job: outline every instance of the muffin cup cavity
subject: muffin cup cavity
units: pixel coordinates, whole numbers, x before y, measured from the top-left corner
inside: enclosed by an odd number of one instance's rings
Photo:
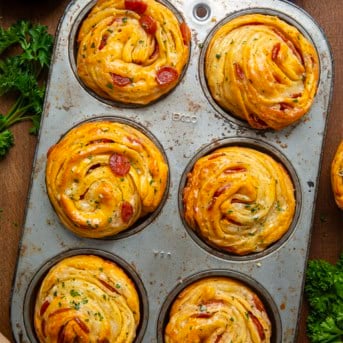
[[[87,123],[104,123],[108,122],[116,124],[122,124],[137,131],[147,137],[150,141],[160,153],[165,167],[167,171],[165,187],[163,194],[159,203],[156,208],[148,213],[144,214],[137,219],[125,229],[113,235],[97,236],[84,235],[74,231],[67,225],[71,219],[67,218],[67,222],[63,217],[65,214],[58,213],[58,216],[62,225],[75,234],[86,238],[95,239],[116,240],[128,237],[139,232],[155,220],[155,219],[160,213],[167,199],[169,191],[170,181],[169,162],[162,146],[155,136],[144,127],[131,120],[124,118],[113,116],[102,116],[100,117],[96,117],[81,122],[70,128],[60,139],[56,144],[62,141],[70,132]],[[49,197],[52,206],[57,214],[54,203],[57,200],[53,200]],[[131,206],[125,213],[131,214]],[[156,180],[150,180],[151,187]],[[119,180],[125,181],[124,176]],[[95,201],[95,199],[90,199],[91,203]],[[47,178],[46,180],[46,186],[48,189]],[[129,169],[129,164],[126,165]],[[92,169],[93,165],[89,168]],[[98,167],[98,164],[94,165]],[[50,153],[50,149],[48,153]],[[132,216],[134,216],[133,212]],[[122,210],[123,212],[123,205]]]
[[[282,129],[290,125],[297,125],[303,116],[307,114],[313,104],[320,80],[320,61],[318,52],[314,43],[311,37],[300,23],[284,13],[278,11],[273,9],[265,8],[251,8],[235,12],[218,22],[212,29],[204,41],[199,57],[198,71],[201,87],[208,101],[217,113],[226,119],[236,124],[250,129],[265,130],[275,129],[277,130]],[[293,101],[295,106],[300,102],[304,103],[304,107],[308,109],[300,115],[298,115],[298,110],[291,115],[297,116],[298,120],[293,120],[286,125],[278,122],[277,115],[275,120],[269,118],[272,124],[267,124],[260,119],[256,114],[252,113],[249,118],[249,123],[247,118],[242,119],[245,116],[242,108],[238,109],[236,104],[235,106],[237,113],[225,108],[216,100],[211,92],[209,84],[206,75],[206,56],[212,39],[217,32],[226,24],[241,17],[254,14],[259,15],[273,16],[298,30],[301,35],[306,39],[313,48],[318,62],[314,70],[315,75],[318,70],[318,76],[316,81],[314,81],[314,94],[307,101],[303,100],[301,94],[296,92],[290,97],[295,97]],[[249,77],[244,75],[239,63],[234,63],[236,68],[234,68],[234,74],[238,74],[237,78]],[[279,108],[271,108],[267,111],[279,111],[287,110],[287,103],[281,103]],[[276,59],[279,52],[277,44],[271,57]],[[216,55],[216,60],[223,58],[224,52]],[[275,75],[276,82],[280,83],[278,75]],[[251,95],[252,98],[264,95]],[[248,111],[252,105],[250,105],[244,111]],[[250,81],[251,85],[253,85],[251,78]],[[280,33],[282,38],[286,38]],[[258,41],[256,37],[254,40]]]
[[[225,259],[235,261],[248,261],[262,258],[272,253],[277,250],[286,243],[293,233],[296,227],[302,204],[302,198],[300,184],[297,174],[288,159],[278,150],[274,147],[262,141],[250,138],[236,137],[219,140],[207,146],[199,151],[195,155],[190,161],[186,167],[182,175],[179,187],[178,196],[178,202],[180,215],[187,232],[195,242],[209,253],[215,256]],[[293,218],[287,230],[280,239],[269,245],[262,251],[249,253],[241,255],[225,250],[206,239],[201,234],[197,232],[197,227],[192,228],[185,218],[184,190],[187,184],[187,180],[189,175],[193,169],[196,162],[201,158],[208,155],[217,150],[226,147],[236,147],[249,148],[265,154],[269,156],[282,165],[288,174],[292,182],[294,188],[295,208]]]
[[[261,284],[252,278],[245,275],[239,272],[225,269],[214,269],[200,272],[187,277],[174,287],[167,297],[162,305],[157,322],[157,343],[165,343],[165,330],[168,323],[171,308],[178,295],[189,286],[195,283],[195,282],[209,278],[214,278],[219,277],[227,278],[241,283],[255,293],[262,303],[270,320],[272,331],[270,342],[273,343],[282,343],[282,327],[281,318],[276,304],[271,296]]]
[[[165,69],[162,65],[156,72],[158,73],[164,71],[164,75],[160,76],[163,79],[161,89],[157,92],[161,95],[156,96],[151,92],[152,100],[148,101],[136,101],[137,92],[141,91],[141,85],[137,88],[131,102],[125,99],[117,100],[110,97],[106,92],[98,87],[98,92],[93,89],[82,80],[78,72],[77,61],[79,46],[77,40],[82,24],[97,4],[97,0],[93,0],[86,5],[80,12],[76,18],[69,34],[68,47],[69,63],[73,73],[82,88],[91,96],[99,101],[115,107],[126,108],[140,108],[149,106],[164,99],[177,88],[183,79],[187,70],[191,53],[191,38],[188,44],[188,56],[175,82],[170,82],[171,88],[165,78],[173,76],[170,70],[165,71]],[[111,73],[112,80],[107,84],[107,88],[113,89],[113,85],[109,85],[112,81],[119,87],[118,90],[120,93],[121,88],[127,86],[128,88],[133,81],[132,77],[125,77],[115,73]],[[157,0],[156,2],[168,8],[173,14],[180,25],[185,22],[183,15],[178,11],[174,5],[167,0]],[[150,30],[151,23],[150,16],[143,15],[143,20],[141,24],[143,28],[145,24],[148,25],[147,32],[153,34]],[[161,49],[157,46],[149,59],[156,59],[155,54]],[[142,46],[144,42],[140,39],[137,44]],[[126,25],[127,18],[121,18]],[[136,65],[139,66],[141,62],[137,61]],[[140,16],[139,11],[135,15]],[[143,82],[139,79],[138,83]],[[90,46],[94,46],[93,42]],[[170,69],[170,66],[165,67]],[[109,32],[114,31],[110,29]],[[157,83],[156,87],[159,87]],[[146,23],[143,22],[145,19]]]
[[[27,335],[31,343],[38,343],[39,341],[35,332],[34,323],[34,314],[36,298],[41,284],[43,280],[51,268],[59,262],[69,257],[81,255],[94,255],[115,263],[123,270],[134,284],[140,300],[140,322],[137,328],[136,333],[135,343],[138,343],[142,341],[148,323],[149,311],[149,307],[147,293],[140,277],[131,265],[118,256],[112,253],[97,249],[86,248],[82,249],[74,249],[63,252],[53,257],[42,265],[33,277],[29,285],[24,298],[23,311],[24,323]]]

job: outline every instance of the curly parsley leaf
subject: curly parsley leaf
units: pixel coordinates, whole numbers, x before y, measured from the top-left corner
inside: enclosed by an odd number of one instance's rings
[[[317,343],[343,343],[343,253],[335,266],[326,261],[322,260],[311,260],[308,265],[306,275],[305,291],[310,307],[310,313],[307,320],[307,329],[308,335],[312,342]]]
[[[12,125],[23,120],[32,120],[31,134],[38,134],[45,93],[45,86],[40,87],[39,82],[42,72],[50,65],[53,43],[53,38],[47,31],[47,27],[42,25],[32,25],[29,21],[21,20],[7,29],[0,28],[0,54],[13,45],[19,45],[22,50],[19,54],[0,59],[0,96],[12,92],[18,95],[17,99],[7,114],[0,117],[0,133],[10,131],[6,130]],[[8,137],[8,134],[1,136],[0,147],[2,143],[8,149],[0,154],[0,158],[3,158],[8,150],[13,144],[13,135],[11,144],[6,144]]]

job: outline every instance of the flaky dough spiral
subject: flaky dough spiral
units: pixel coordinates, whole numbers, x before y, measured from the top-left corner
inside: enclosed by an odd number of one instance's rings
[[[84,83],[96,93],[102,97],[127,104],[136,104],[145,105],[155,100],[175,87],[188,60],[189,55],[190,31],[185,23],[180,23],[172,11],[162,4],[154,0],[98,0],[95,6],[83,22],[78,35],[77,72]]]
[[[40,343],[75,342],[128,343],[133,342],[136,336],[136,330],[140,321],[140,300],[134,284],[121,268],[112,262],[94,255],[79,255],[64,259],[51,268],[41,284],[36,300],[34,315],[34,323],[37,336]]]
[[[342,140],[339,145],[335,154],[331,167],[331,178],[332,188],[337,206],[341,209],[343,210],[343,140]]]
[[[114,235],[132,226],[137,220],[145,215],[154,211],[159,205],[166,189],[168,177],[168,166],[161,152],[149,138],[131,126],[121,123],[106,121],[96,121],[83,123],[70,131],[55,145],[49,149],[46,171],[46,182],[48,194],[52,204],[63,224],[69,229],[80,236],[96,238]]]
[[[232,146],[219,149],[199,159],[195,164],[192,171],[188,174],[187,183],[183,193],[184,209],[184,216],[187,223],[207,241],[219,248],[232,253],[242,255],[262,251],[279,239],[287,232],[293,219],[295,208],[294,188],[291,179],[282,165],[266,154],[251,148]]]
[[[215,33],[210,42],[206,53],[205,70],[208,85],[213,98],[223,109],[246,121],[253,127],[259,129],[269,128],[281,129],[293,123],[307,113],[313,101],[317,88],[319,73],[319,61],[315,48],[297,29],[276,17],[258,14],[251,14],[238,17],[221,26]]]
[[[263,304],[257,295],[245,285],[233,279],[221,277],[213,277],[200,280],[192,284],[182,291],[173,304],[170,313],[168,323],[165,330],[165,343],[183,343],[204,342],[208,343],[213,342],[217,343],[232,342],[257,343],[269,343],[272,331],[271,324]]]

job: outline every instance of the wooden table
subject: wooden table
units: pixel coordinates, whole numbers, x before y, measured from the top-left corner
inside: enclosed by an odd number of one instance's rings
[[[335,88],[324,149],[316,209],[310,249],[310,258],[324,258],[334,263],[343,249],[343,211],[339,211],[334,202],[330,184],[330,165],[336,148],[343,135],[343,26],[342,22],[343,12],[343,0],[333,0],[318,1],[310,0],[297,0],[297,3],[310,13],[319,23],[323,28],[331,44],[335,61]],[[18,245],[21,236],[34,153],[37,140],[34,136],[27,134],[30,123],[22,123],[13,127],[15,138],[15,146],[11,150],[9,154],[0,164],[0,283],[1,287],[0,306],[0,331],[7,337],[11,338],[11,330],[9,318],[9,310],[11,285],[17,257]],[[54,33],[58,22],[69,0],[51,1],[53,0],[38,1],[0,0],[0,25],[6,27],[20,18],[26,18],[47,25],[50,32]],[[302,307],[298,343],[308,342],[305,333],[305,320],[307,312],[307,306],[305,301]],[[2,99],[0,109],[3,113],[8,105],[8,101]]]

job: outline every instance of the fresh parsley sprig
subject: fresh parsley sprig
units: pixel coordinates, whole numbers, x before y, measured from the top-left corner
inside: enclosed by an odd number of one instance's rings
[[[305,290],[310,307],[310,313],[307,320],[307,333],[312,343],[343,343],[343,252],[335,266],[325,260],[311,260],[308,265],[306,275],[306,279]]]
[[[47,27],[42,25],[33,25],[24,19],[16,23],[7,29],[0,28],[0,96],[13,93],[18,95],[15,102],[6,114],[0,114],[0,158],[3,158],[14,143],[13,133],[7,129],[11,126],[19,121],[30,120],[33,122],[29,133],[37,134],[39,130],[40,120],[43,108],[43,104],[45,93],[45,85],[41,86],[39,82],[42,72],[49,67],[51,59],[53,43],[53,36],[47,32]],[[6,50],[15,45],[19,45],[21,49],[19,54],[9,56],[1,58]]]

